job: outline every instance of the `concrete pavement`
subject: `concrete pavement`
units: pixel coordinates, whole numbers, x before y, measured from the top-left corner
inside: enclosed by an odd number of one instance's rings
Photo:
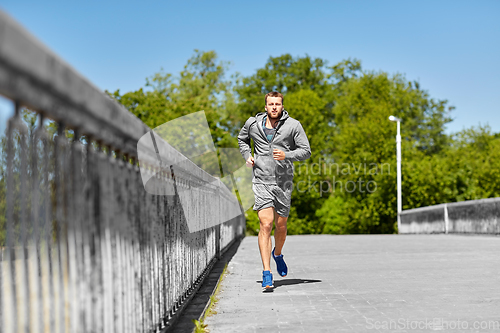
[[[289,275],[284,278],[277,276],[273,259],[271,263],[276,288],[271,294],[261,292],[262,269],[256,237],[246,237],[228,265],[228,274],[222,283],[222,289],[216,308],[217,314],[206,319],[210,332],[360,332],[429,332],[433,331],[472,332],[500,332],[500,237],[492,236],[457,235],[305,235],[288,237],[283,252],[286,261],[289,267]]]

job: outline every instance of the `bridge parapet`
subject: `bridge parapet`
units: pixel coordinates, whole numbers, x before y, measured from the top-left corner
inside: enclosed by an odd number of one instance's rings
[[[158,331],[166,327],[224,249],[244,233],[245,218],[231,191],[218,179],[211,176],[187,159],[179,172],[158,169],[151,165],[141,165],[142,169],[152,173],[157,186],[185,187],[195,180],[197,185],[182,193],[193,203],[190,208],[180,206],[178,195],[151,195],[144,190],[138,165],[137,142],[150,129],[121,105],[99,90],[34,38],[7,15],[0,11],[0,94],[15,102],[16,114],[10,119],[2,145],[2,159],[0,163],[0,193],[6,197],[6,205],[1,205],[0,246],[3,250],[0,268],[0,323],[3,332],[135,332]],[[208,227],[196,232],[189,232],[186,215],[203,214]],[[151,159],[156,159],[156,151],[150,151]]]
[[[405,210],[401,214],[401,229],[398,233],[464,233],[487,234],[500,234],[500,198],[487,198],[489,199],[472,200],[460,202],[448,203],[431,206]]]

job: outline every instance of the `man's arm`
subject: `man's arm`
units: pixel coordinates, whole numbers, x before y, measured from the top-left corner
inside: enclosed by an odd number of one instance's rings
[[[238,139],[239,148],[240,152],[245,160],[246,162],[250,156],[251,158],[251,150],[249,132],[249,127],[250,119],[245,122],[245,123],[240,132],[237,139]]]
[[[293,161],[302,161],[310,158],[311,154],[311,150],[309,142],[306,134],[302,126],[299,121],[296,127],[294,133],[294,141],[296,146],[296,150],[285,152],[285,159]]]

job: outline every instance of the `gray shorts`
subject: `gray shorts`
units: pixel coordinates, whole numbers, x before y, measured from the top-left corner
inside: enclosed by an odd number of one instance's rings
[[[253,183],[252,189],[254,193],[255,198],[255,202],[253,210],[257,211],[266,208],[270,207],[274,207],[276,211],[280,216],[287,217],[289,216],[291,201],[291,196],[293,187],[290,183],[282,188],[277,185],[273,185],[258,183]]]

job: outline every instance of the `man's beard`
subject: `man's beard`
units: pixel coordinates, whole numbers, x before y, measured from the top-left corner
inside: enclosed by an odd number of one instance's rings
[[[267,114],[270,120],[271,119],[280,119],[282,115],[283,111],[284,110],[282,110],[278,112],[276,116],[273,117],[272,114],[272,112],[270,111],[267,112]]]

